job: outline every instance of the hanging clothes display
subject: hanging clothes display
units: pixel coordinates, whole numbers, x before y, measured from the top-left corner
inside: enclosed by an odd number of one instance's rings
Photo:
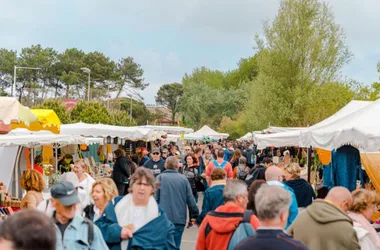
[[[357,186],[357,180],[361,180],[362,185],[363,183],[361,170],[360,155],[358,149],[351,146],[342,146],[341,148],[332,151],[332,157],[331,161],[329,165],[325,165],[323,169],[323,179],[324,177],[323,185],[330,189],[335,186],[343,186],[347,188],[351,191],[355,190]]]

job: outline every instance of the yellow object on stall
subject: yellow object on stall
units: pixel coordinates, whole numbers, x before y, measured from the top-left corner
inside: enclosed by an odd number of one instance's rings
[[[373,185],[378,193],[380,192],[380,153],[361,153],[360,156],[362,164],[363,165],[365,170]]]
[[[30,154],[31,153],[29,148],[25,148],[25,152],[26,160],[27,169],[31,169],[31,165]]]
[[[318,155],[320,161],[322,165],[326,165],[330,164],[332,156],[332,155],[331,151],[323,149],[321,149],[317,148],[316,151]]]
[[[50,160],[53,156],[53,147],[49,146],[44,146],[43,145],[42,150],[43,163],[48,164],[50,163]]]
[[[33,122],[37,121],[38,117],[32,112],[31,112],[29,108],[21,105],[17,99],[13,97],[0,97],[0,134],[7,134],[11,129],[10,123],[18,123],[22,122],[28,125]]]
[[[29,125],[23,122],[16,123],[12,123],[11,126],[12,129],[19,128],[25,128],[32,131],[48,130],[55,134],[59,134],[60,132],[60,121],[57,115],[54,110],[48,109],[31,109],[30,111],[38,117],[38,121],[33,122],[29,124]]]

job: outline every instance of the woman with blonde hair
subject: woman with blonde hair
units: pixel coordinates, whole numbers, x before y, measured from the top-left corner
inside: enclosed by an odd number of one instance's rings
[[[96,221],[102,214],[105,208],[111,200],[118,196],[118,192],[115,182],[110,178],[103,178],[96,180],[92,187],[91,196],[94,202],[94,204],[89,205],[84,209],[85,217],[92,221]]]
[[[90,196],[93,184],[94,184],[95,180],[88,174],[89,170],[89,164],[83,159],[75,160],[73,172],[76,174],[79,180],[79,186],[83,189],[85,194],[85,198],[82,205],[82,209],[91,204],[91,196]]]
[[[45,188],[45,182],[42,175],[38,172],[35,170],[29,170],[29,169],[24,171],[21,177],[21,181],[20,183],[22,188],[26,190],[27,192],[23,199],[22,199],[20,207],[22,209],[36,209],[39,204],[43,201],[43,197],[42,193]]]
[[[296,197],[298,205],[299,208],[303,208],[306,207],[311,204],[314,199],[316,199],[315,193],[314,190],[310,184],[305,180],[301,178],[300,177],[301,169],[298,163],[291,163],[283,168],[285,179],[287,181],[283,182],[288,186],[292,188]]]
[[[352,205],[348,214],[354,223],[354,228],[357,233],[360,245],[362,250],[373,249],[380,249],[380,239],[375,230],[370,223],[374,214],[377,210],[377,207],[380,203],[380,198],[378,194],[374,191],[367,190],[363,189],[359,189],[352,192],[352,198],[353,200]]]

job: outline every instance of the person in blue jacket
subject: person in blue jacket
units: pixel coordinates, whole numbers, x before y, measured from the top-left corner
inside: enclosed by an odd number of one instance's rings
[[[104,239],[110,250],[155,249],[169,250],[170,249],[177,249],[175,245],[174,238],[175,227],[168,219],[164,211],[160,209],[154,197],[155,189],[155,179],[151,171],[145,168],[138,168],[131,178],[130,183],[130,193],[124,196],[117,197],[110,202],[105,209],[102,216],[95,223],[100,229]]]
[[[269,166],[265,172],[265,177],[268,185],[271,186],[279,186],[290,192],[291,198],[291,203],[289,209],[289,215],[286,227],[286,229],[291,225],[297,216],[298,214],[298,205],[296,197],[294,193],[293,189],[283,183],[282,184],[283,175],[282,170],[276,166]]]
[[[200,215],[198,216],[196,220],[196,224],[199,226],[202,222],[208,212],[213,211],[218,207],[225,204],[224,203],[223,194],[224,188],[226,184],[226,173],[224,169],[220,168],[214,168],[211,173],[212,186],[208,189],[205,191],[204,196],[202,207],[202,211]]]

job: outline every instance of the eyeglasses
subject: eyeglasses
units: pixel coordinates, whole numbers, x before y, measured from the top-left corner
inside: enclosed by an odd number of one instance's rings
[[[161,153],[156,152],[151,154],[155,155],[159,155]]]
[[[134,183],[139,186],[145,186],[146,187],[151,185],[147,183],[138,182]]]
[[[185,149],[185,151],[190,151],[192,149]]]

